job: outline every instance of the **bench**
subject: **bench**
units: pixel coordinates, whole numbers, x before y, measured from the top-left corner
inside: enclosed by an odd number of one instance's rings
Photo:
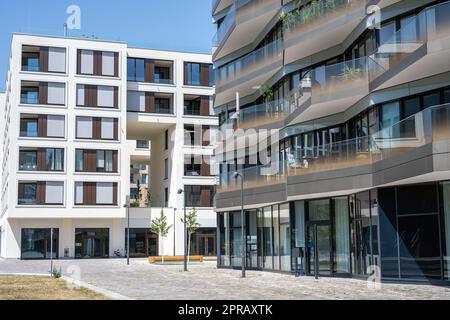
[[[183,262],[184,260],[184,256],[164,256],[164,261],[167,262]],[[150,256],[152,257],[148,257],[148,261],[150,264],[154,264],[157,262],[162,262],[162,257],[160,256]],[[189,261],[192,262],[192,261],[199,262],[203,262],[204,258],[203,256],[189,256]]]

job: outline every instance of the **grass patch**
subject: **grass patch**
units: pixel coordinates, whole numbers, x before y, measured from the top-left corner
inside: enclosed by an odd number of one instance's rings
[[[27,276],[0,276],[0,300],[109,300],[108,297],[85,288],[76,289],[76,288],[68,288],[66,281],[49,277]]]

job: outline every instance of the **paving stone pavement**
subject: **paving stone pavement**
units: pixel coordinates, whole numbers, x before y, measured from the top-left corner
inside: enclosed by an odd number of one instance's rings
[[[240,270],[216,269],[215,262],[191,265],[188,272],[182,272],[183,266],[175,265],[149,265],[145,259],[131,259],[131,264],[127,267],[125,259],[109,259],[105,260],[58,260],[54,262],[56,267],[62,269],[63,274],[74,277],[79,273],[79,280],[100,288],[114,292],[133,299],[142,299],[175,300],[179,299],[196,300],[210,299],[225,300],[258,300],[262,299],[277,300],[346,299],[344,300],[365,299],[401,300],[406,299],[429,299],[450,300],[450,287],[445,287],[422,284],[381,284],[379,288],[369,288],[366,281],[354,279],[332,278],[321,278],[317,281],[312,277],[295,277],[291,275],[267,272],[248,271],[245,279],[240,278]],[[0,274],[11,273],[46,273],[50,268],[49,261],[0,260]]]

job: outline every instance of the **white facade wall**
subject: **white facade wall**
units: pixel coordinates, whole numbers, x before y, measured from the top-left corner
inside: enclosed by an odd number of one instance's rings
[[[154,208],[130,208],[131,228],[148,228],[150,224],[150,209],[152,218],[159,216],[160,207],[164,205],[164,188],[169,188],[168,204],[164,209],[169,221],[174,227],[164,241],[165,254],[183,254],[183,226],[180,220],[183,211],[184,195],[178,195],[177,190],[189,184],[202,185],[215,185],[217,179],[210,177],[184,177],[184,154],[191,152],[212,155],[213,147],[185,148],[184,143],[184,124],[200,124],[218,126],[217,117],[195,117],[183,115],[184,94],[213,96],[213,87],[193,87],[184,85],[184,62],[211,63],[211,57],[207,55],[128,48],[126,44],[120,43],[14,34],[12,43],[10,65],[5,95],[0,95],[0,105],[2,109],[2,155],[2,196],[0,226],[1,233],[0,256],[7,258],[21,258],[21,228],[59,228],[59,257],[63,258],[68,249],[70,259],[75,255],[75,228],[108,228],[110,232],[109,257],[117,250],[124,252],[127,209],[123,208],[130,191],[130,163],[134,159],[149,160],[150,168],[149,176]],[[174,84],[155,84],[127,82],[127,57],[167,60],[173,61]],[[64,184],[63,206],[18,206],[18,181],[45,181],[60,182]],[[51,147],[64,149],[64,172],[19,172],[19,147]],[[65,137],[61,139],[39,138],[20,138],[20,113],[58,115],[65,115]],[[119,52],[119,76],[115,78],[77,74],[77,49]],[[118,173],[75,173],[75,152],[76,148],[91,149],[118,150]],[[116,182],[118,186],[118,204],[114,206],[75,206],[75,182]],[[127,112],[127,90],[146,91],[158,93],[169,93],[173,95],[174,115],[149,114]],[[65,87],[64,106],[24,105],[20,103],[22,81],[63,83]],[[101,141],[77,139],[75,120],[77,116],[92,117],[110,117],[119,119],[119,141]],[[108,109],[77,107],[77,85],[115,86],[119,88],[119,109]],[[22,45],[41,46],[66,49],[65,65],[61,60],[61,50],[52,50],[51,55],[58,58],[48,66],[54,70],[65,71],[59,74],[21,71],[21,55]],[[213,208],[199,208],[199,221],[202,227],[216,228],[216,215]],[[127,140],[151,140],[151,152],[135,149]],[[171,137],[168,150],[164,151],[164,132],[167,128]],[[164,158],[169,159],[169,178],[164,180]],[[110,70],[104,59],[102,68],[106,71]],[[109,103],[105,93],[101,100]]]

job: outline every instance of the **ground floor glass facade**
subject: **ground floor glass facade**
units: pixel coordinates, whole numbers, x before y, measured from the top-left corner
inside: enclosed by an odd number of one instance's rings
[[[450,256],[450,182],[433,182],[424,184],[381,188],[341,197],[290,202],[246,211],[245,222],[246,267],[252,269],[283,271],[309,275],[317,273],[322,276],[367,276],[379,270],[383,279],[416,280],[449,280]],[[218,237],[219,241],[218,264],[222,267],[241,267],[241,222],[240,212],[224,212],[218,214]]]

